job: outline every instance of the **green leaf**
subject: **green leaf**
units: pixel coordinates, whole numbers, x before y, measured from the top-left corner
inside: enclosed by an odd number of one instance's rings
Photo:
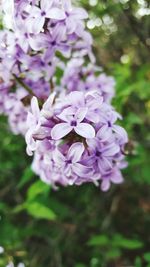
[[[26,203],[26,209],[29,214],[35,218],[39,219],[43,219],[54,220],[56,218],[56,214],[50,209],[46,206],[40,203],[36,202],[28,202],[30,203]]]
[[[123,237],[120,235],[116,235],[112,241],[113,245],[120,247],[120,248],[132,250],[141,248],[143,247],[143,243],[141,241],[132,239],[127,239]]]
[[[0,211],[4,211],[3,210],[5,211],[7,209],[7,205],[5,204],[6,203],[0,202]]]
[[[136,257],[135,264],[134,263],[135,266],[133,267],[142,267],[142,261],[140,257]]]
[[[143,257],[144,257],[145,261],[148,261],[146,262],[150,263],[150,252],[146,252],[148,253],[145,253]]]
[[[33,172],[30,167],[27,167],[24,172],[20,182],[19,183],[17,187],[20,189],[28,182],[32,179],[34,175]]]
[[[120,257],[121,255],[121,251],[120,250],[116,248],[112,248],[109,252],[106,253],[106,257],[110,260],[110,259],[113,260],[111,259],[116,259]]]
[[[26,203],[22,203],[24,204],[17,205],[13,210],[12,208],[12,213],[19,213],[26,209]]]
[[[30,187],[27,194],[27,200],[30,201],[34,199],[37,195],[42,194],[47,194],[50,190],[50,186],[40,180],[36,181],[34,184],[33,183]]]
[[[99,236],[94,236],[89,240],[88,245],[93,246],[104,246],[108,245],[110,241],[108,237],[104,235],[97,235]]]

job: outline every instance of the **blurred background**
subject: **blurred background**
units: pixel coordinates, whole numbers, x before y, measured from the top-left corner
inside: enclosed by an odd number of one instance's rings
[[[122,124],[128,132],[130,141],[126,149],[127,150],[129,166],[124,172],[125,182],[122,186],[113,186],[108,193],[103,193],[97,188],[90,184],[77,187],[60,188],[57,192],[52,190],[35,176],[29,168],[31,159],[26,156],[24,140],[19,136],[15,136],[10,133],[5,117],[0,117],[0,267],[4,267],[10,260],[17,264],[22,261],[28,267],[130,267],[150,267],[150,135],[150,15],[150,0],[82,0],[77,2],[89,11],[89,19],[86,24],[94,38],[94,49],[98,64],[102,66],[106,73],[115,77],[116,81],[116,96],[113,102],[114,106],[124,117]]]

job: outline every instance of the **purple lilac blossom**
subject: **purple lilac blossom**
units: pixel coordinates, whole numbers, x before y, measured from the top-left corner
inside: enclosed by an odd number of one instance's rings
[[[100,186],[101,190],[106,191],[110,188],[111,183],[118,184],[123,182],[121,171],[126,165],[124,154],[124,147],[128,140],[127,132],[121,126],[117,125],[117,120],[122,118],[110,103],[115,94],[115,82],[114,78],[106,75],[100,67],[96,66],[94,56],[92,52],[92,36],[86,31],[85,20],[89,16],[84,9],[73,6],[70,0],[11,0],[9,7],[8,1],[3,1],[4,23],[10,17],[11,24],[0,32],[0,113],[6,114],[11,129],[14,134],[22,134],[25,138],[27,145],[27,154],[33,157],[32,169],[42,180],[55,188],[59,185],[65,186],[72,185],[80,185],[88,182]]]
[[[62,83],[64,87],[67,87],[67,90],[72,91],[77,90],[81,90],[80,88],[82,87],[82,91],[83,90],[88,91],[91,87],[96,90],[100,92],[106,102],[110,103],[112,98],[114,97],[115,91],[114,89],[115,85],[115,81],[113,77],[109,76],[108,77],[105,73],[101,72],[101,68],[99,68],[93,64],[85,65],[83,58],[72,58],[68,63],[63,76]],[[95,74],[99,73],[99,75]],[[83,80],[84,77],[84,82]]]
[[[97,92],[92,90],[88,92],[84,92],[74,91],[68,94],[65,92],[63,96],[61,91],[59,98],[59,94],[52,94],[44,104],[40,111],[37,99],[34,97],[31,102],[32,112],[28,113],[28,122],[29,128],[26,134],[27,151],[30,156],[34,151],[34,160],[33,167],[34,171],[40,175],[44,181],[53,185],[62,184],[60,185],[81,184],[87,182],[93,182],[95,185],[101,182],[101,188],[104,192],[109,189],[111,182],[116,183],[120,183],[124,180],[120,171],[121,167],[124,163],[124,157],[122,153],[123,146],[127,141],[127,135],[124,129],[120,126],[116,125],[116,121],[119,116],[111,106],[104,102],[102,96]]]

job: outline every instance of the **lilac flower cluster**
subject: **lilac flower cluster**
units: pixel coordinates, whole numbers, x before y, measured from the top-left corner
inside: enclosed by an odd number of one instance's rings
[[[85,26],[84,19],[88,17],[85,9],[72,7],[71,2],[63,0],[36,0],[38,1],[33,0],[29,1],[25,0],[19,0],[21,1],[14,0],[14,7],[12,13],[12,30],[3,30],[0,35],[1,51],[0,55],[1,59],[1,71],[4,81],[12,78],[13,73],[24,78],[27,84],[31,81],[35,82],[43,78],[45,82],[50,80],[54,73],[56,65],[59,64],[58,56],[55,54],[61,53],[65,58],[69,58],[72,53],[83,55],[91,54],[91,49],[92,39],[90,34],[85,31]],[[8,1],[3,1],[4,11]],[[28,76],[29,69],[31,74]]]
[[[111,182],[120,184],[123,180],[120,170],[125,166],[124,157],[122,152],[127,139],[127,135],[124,129],[115,123],[120,116],[111,105],[105,102],[101,91],[90,89],[86,92],[82,91],[75,91],[68,93],[64,91],[52,93],[40,110],[36,96],[31,100],[31,110],[28,114],[28,122],[29,128],[26,134],[27,152],[31,156],[34,152],[33,170],[40,175],[41,179],[46,182],[54,185],[58,184],[67,185],[75,184],[79,185],[86,182],[93,182],[97,185],[101,181],[101,188],[105,191],[109,189]]]
[[[87,14],[84,9],[72,6],[71,0],[16,0],[12,1],[11,16],[11,29],[4,30],[0,32],[0,41],[1,45],[0,56],[1,63],[0,68],[0,112],[7,115],[12,131],[16,134],[21,133],[25,138],[27,145],[27,152],[29,156],[34,155],[32,168],[37,175],[45,182],[55,187],[58,185],[80,185],[84,183],[91,182],[96,185],[100,184],[102,191],[107,191],[112,183],[120,184],[123,180],[121,169],[127,165],[124,159],[124,147],[128,140],[126,131],[116,123],[121,117],[111,105],[111,101],[114,96],[114,89],[115,83],[114,79],[103,73],[101,69],[95,65],[95,60],[92,51],[92,38],[85,28],[85,21]],[[7,1],[4,1],[4,17],[7,12]]]
[[[6,112],[3,108],[3,99],[7,97],[15,88],[25,87],[30,96],[34,95],[43,100],[46,100],[52,89],[51,79],[54,78],[56,67],[65,68],[61,57],[69,59],[72,56],[83,56],[87,55],[93,59],[93,56],[91,51],[92,37],[85,29],[85,24],[84,20],[88,16],[86,10],[72,6],[70,0],[67,1],[63,0],[36,0],[29,1],[27,0],[2,0],[2,5],[4,21],[8,22],[7,29],[0,30],[0,112]]]

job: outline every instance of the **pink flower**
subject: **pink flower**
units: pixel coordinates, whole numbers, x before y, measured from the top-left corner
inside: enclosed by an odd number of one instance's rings
[[[82,122],[84,119],[87,113],[87,108],[79,108],[77,112],[75,112],[70,108],[66,108],[58,117],[65,122],[60,123],[53,127],[53,128],[51,131],[51,135],[52,139],[57,140],[61,139],[62,138],[74,130],[77,134],[85,138],[94,138],[95,136],[95,131],[93,127],[90,124]]]

